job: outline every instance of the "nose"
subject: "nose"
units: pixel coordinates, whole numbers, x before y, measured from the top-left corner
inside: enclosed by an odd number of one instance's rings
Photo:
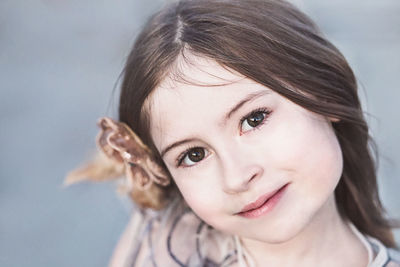
[[[257,153],[250,148],[243,144],[238,144],[232,145],[224,148],[223,152],[221,152],[219,157],[222,175],[222,186],[224,191],[229,194],[235,194],[249,190],[253,186],[254,186],[263,174],[264,173],[264,169],[261,163],[262,161]]]

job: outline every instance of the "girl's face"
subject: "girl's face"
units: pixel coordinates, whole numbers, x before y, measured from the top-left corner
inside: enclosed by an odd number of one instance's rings
[[[196,214],[207,223],[219,230],[246,238],[272,243],[279,243],[291,239],[312,223],[318,221],[322,217],[327,218],[335,212],[334,197],[333,193],[342,173],[342,159],[341,150],[329,120],[325,117],[313,113],[297,105],[264,86],[227,70],[210,60],[196,58],[195,65],[185,66],[184,73],[193,83],[175,82],[166,79],[154,92],[146,104],[151,107],[151,135],[183,197]]]

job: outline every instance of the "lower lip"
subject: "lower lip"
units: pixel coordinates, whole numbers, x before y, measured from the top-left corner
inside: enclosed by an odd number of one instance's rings
[[[285,192],[287,187],[288,187],[288,184],[284,185],[279,191],[270,198],[263,204],[259,207],[255,209],[244,212],[238,213],[238,215],[247,218],[257,218],[264,215],[273,209],[281,198]]]

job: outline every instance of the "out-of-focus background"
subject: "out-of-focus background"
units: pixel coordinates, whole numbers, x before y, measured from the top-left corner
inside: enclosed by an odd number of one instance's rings
[[[116,106],[111,104],[119,96],[111,94],[135,36],[147,17],[162,4],[163,0],[103,0],[1,0],[0,5],[0,246],[0,266],[106,266],[116,243],[129,217],[130,203],[115,193],[115,184],[111,183],[78,185],[67,188],[61,187],[66,173],[88,159],[95,149],[94,138],[97,133],[96,120],[103,115],[116,116]],[[400,122],[397,109],[400,98],[399,82],[400,72],[400,0],[362,0],[344,1],[294,0],[292,1],[312,17],[336,46],[344,53],[354,70],[362,86],[361,93],[371,126],[382,156],[379,171],[380,192],[390,215],[400,218],[400,142],[399,138]],[[400,232],[396,230],[396,237],[400,242]]]

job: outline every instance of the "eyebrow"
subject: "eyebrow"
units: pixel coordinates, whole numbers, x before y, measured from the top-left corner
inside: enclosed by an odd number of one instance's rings
[[[235,113],[245,104],[248,102],[266,94],[269,94],[270,92],[266,90],[262,90],[248,95],[234,106],[231,108],[229,112],[225,115],[224,120],[224,121],[229,119]]]
[[[186,139],[179,141],[175,142],[170,145],[163,150],[160,155],[162,159],[166,153],[173,148],[179,146],[183,145],[183,144],[191,142],[197,140],[194,138],[188,138],[190,139]]]
[[[224,118],[223,122],[229,119],[245,104],[259,97],[270,93],[270,92],[266,90],[262,90],[254,93],[248,94],[245,98],[240,101],[228,111],[224,117]],[[197,140],[197,139],[193,138],[189,138],[187,139],[181,140],[173,143],[166,147],[161,153],[161,158],[163,158],[166,153],[172,149],[178,146]]]

